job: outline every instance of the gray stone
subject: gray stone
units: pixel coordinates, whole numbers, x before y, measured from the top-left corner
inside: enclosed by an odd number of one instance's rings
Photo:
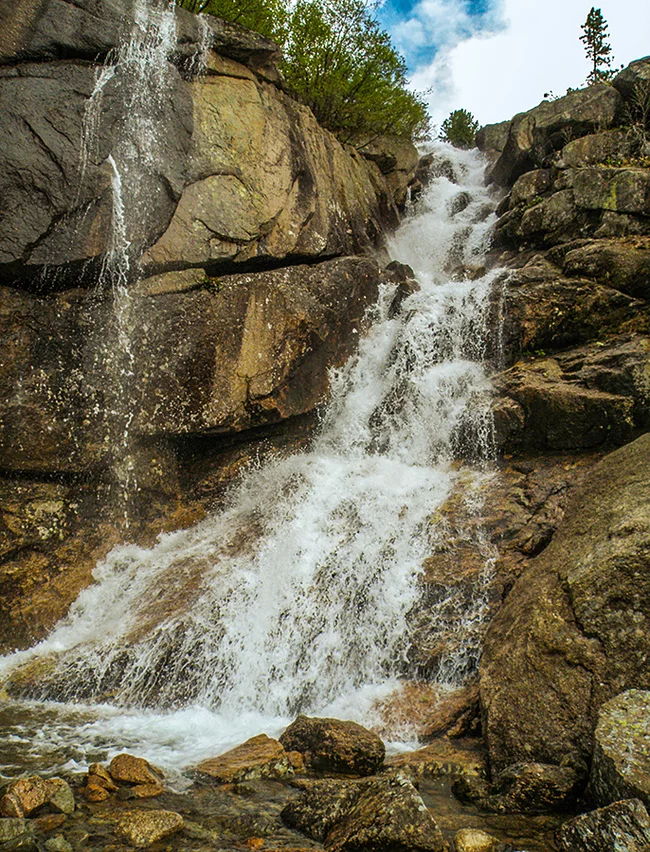
[[[521,176],[515,183],[512,189],[510,205],[514,206],[528,203],[548,190],[551,184],[550,171],[546,169],[536,169]]]
[[[647,169],[631,168],[611,168],[601,167],[579,169],[575,174],[573,184],[574,195],[577,206],[589,210],[605,210],[623,213],[650,214],[650,173]]]
[[[571,249],[564,255],[563,264],[564,272],[569,275],[588,277],[635,297],[650,300],[650,243],[647,239],[627,240],[603,240],[590,241]]]
[[[650,692],[631,688],[605,704],[600,708],[595,735],[594,750],[589,783],[589,793],[597,805],[602,806],[626,798],[641,799],[646,806],[650,806]]]
[[[484,126],[476,134],[475,142],[478,149],[483,152],[488,152],[493,151],[501,153],[507,142],[511,124],[511,120]]]
[[[597,84],[569,94],[554,101],[544,101],[532,110],[518,115],[512,120],[507,141],[499,158],[489,172],[488,179],[502,186],[512,185],[521,174],[543,164],[546,158],[565,145],[574,138],[605,129],[614,125],[622,109],[622,99],[618,92],[609,85]]]
[[[647,93],[648,89],[646,87],[650,85],[650,55],[632,62],[616,76],[612,84],[620,93],[627,102],[633,101],[639,94],[643,95],[643,90]]]
[[[559,157],[558,165],[563,168],[581,168],[594,165],[601,164],[610,159],[624,158],[631,153],[631,145],[628,134],[625,130],[615,129],[600,133],[588,135],[570,142],[563,148]]]
[[[557,834],[558,849],[562,852],[645,852],[650,848],[650,819],[645,807],[640,801],[632,799],[615,803],[607,807],[584,814],[564,824]]]

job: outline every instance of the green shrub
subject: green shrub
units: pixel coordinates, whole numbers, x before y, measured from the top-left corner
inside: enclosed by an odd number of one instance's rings
[[[479,123],[470,112],[464,109],[458,109],[454,111],[442,122],[439,137],[443,141],[447,142],[460,149],[472,149],[475,145],[475,139],[476,133],[479,127]]]

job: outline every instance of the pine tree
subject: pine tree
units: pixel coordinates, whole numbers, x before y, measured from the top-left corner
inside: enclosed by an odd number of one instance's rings
[[[607,23],[602,14],[601,10],[592,7],[585,22],[581,27],[583,34],[580,38],[584,45],[587,58],[592,64],[592,68],[587,78],[587,82],[591,85],[601,82],[608,82],[614,75],[611,66],[612,62],[611,47],[607,40],[609,36]]]
[[[475,145],[475,138],[479,125],[472,113],[464,109],[458,109],[454,111],[442,122],[439,137],[443,141],[447,142],[460,149],[472,149]]]

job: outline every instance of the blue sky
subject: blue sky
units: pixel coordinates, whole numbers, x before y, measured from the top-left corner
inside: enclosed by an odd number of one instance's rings
[[[385,0],[378,14],[384,27],[390,32],[395,45],[407,58],[414,88],[425,91],[434,120],[438,125],[452,109],[461,107],[471,110],[482,124],[499,121],[537,105],[549,90],[561,96],[567,88],[583,85],[589,69],[579,37],[582,25],[592,4],[589,0]],[[610,41],[617,64],[626,64],[634,59],[650,54],[650,2],[646,0],[602,0],[598,5],[609,25]]]

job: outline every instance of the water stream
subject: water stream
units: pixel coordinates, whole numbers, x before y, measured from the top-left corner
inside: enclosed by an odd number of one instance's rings
[[[490,199],[482,183],[483,164],[478,154],[443,148],[456,177],[435,178],[417,209],[391,241],[392,256],[413,266],[420,285],[397,314],[389,309],[395,292],[387,286],[374,310],[374,324],[349,363],[331,376],[331,398],[311,450],[248,471],[231,491],[226,508],[192,528],[163,536],[151,550],[132,545],[115,548],[95,570],[93,584],[80,595],[67,616],[41,644],[0,660],[2,678],[32,667],[35,700],[4,710],[9,767],[49,753],[78,766],[127,748],[173,771],[263,731],[275,735],[298,712],[353,718],[371,725],[378,721],[377,702],[395,690],[401,678],[410,677],[411,614],[419,599],[423,560],[447,533],[444,524],[433,520],[459,477],[458,457],[467,458],[463,473],[468,502],[476,499],[493,454],[489,399],[486,316],[494,275],[467,276],[481,264],[492,220]],[[429,633],[451,639],[433,679],[446,688],[459,685],[476,664],[492,563],[486,546],[485,568],[469,601],[451,588],[428,612]]]

